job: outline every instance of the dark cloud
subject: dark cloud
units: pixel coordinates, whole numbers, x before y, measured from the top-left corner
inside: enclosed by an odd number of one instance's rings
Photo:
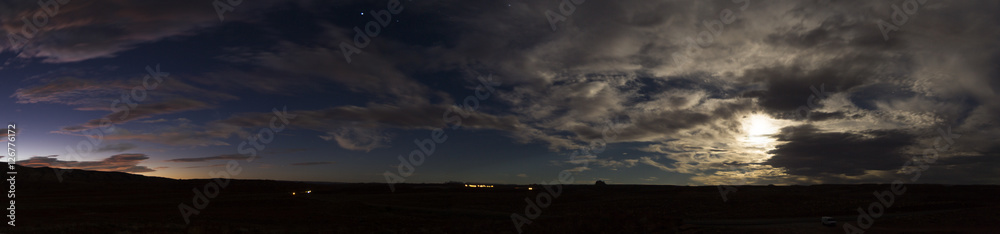
[[[824,132],[811,125],[803,125],[783,128],[776,138],[782,143],[768,153],[774,155],[763,164],[786,169],[788,174],[811,176],[818,176],[844,174],[850,176],[862,175],[867,170],[887,170],[898,169],[910,158],[904,153],[904,149],[915,144],[916,136],[901,131],[889,130],[874,130],[854,133],[848,132]]]
[[[126,140],[141,141],[174,146],[223,146],[229,144],[223,141],[228,138],[234,136],[247,137],[250,133],[243,128],[226,124],[211,122],[204,125],[198,125],[187,123],[191,120],[179,119],[176,125],[173,125],[148,131],[134,131],[124,127],[116,126],[113,132],[105,133],[104,139],[109,140]],[[86,134],[67,133],[68,135],[87,136]]]
[[[852,88],[861,86],[867,82],[876,82],[877,74],[874,70],[884,58],[861,55],[854,55],[835,59],[823,64],[821,68],[810,70],[805,69],[806,65],[785,66],[756,69],[746,71],[745,79],[756,82],[762,82],[766,85],[764,90],[747,92],[746,97],[758,97],[760,106],[769,112],[773,112],[790,119],[800,107],[808,107],[812,109],[822,107],[819,101],[835,93],[848,91]]]
[[[18,88],[10,97],[17,99],[17,103],[23,104],[44,103],[50,103],[74,106],[76,110],[95,111],[111,111],[112,100],[117,100],[124,105],[125,101],[121,100],[124,93],[129,95],[133,88],[144,88],[142,75],[146,75],[147,70],[141,70],[134,76],[100,79],[107,75],[108,71],[102,70],[95,71],[88,69],[68,69],[45,74],[29,79],[37,84],[22,88]],[[162,82],[157,83],[153,80],[149,80],[150,85],[156,84],[147,91],[146,99],[142,101],[132,100],[136,103],[146,103],[172,99],[200,99],[217,101],[234,100],[239,98],[216,90],[210,90],[190,85],[177,77],[167,75],[162,77]],[[160,72],[169,73],[168,67],[161,67]]]
[[[329,161],[331,162],[307,162],[293,163],[289,165],[298,166],[304,166],[319,165],[323,165],[336,164],[336,162],[335,162]]]
[[[183,167],[186,168],[209,168],[224,167],[227,165],[225,164],[212,164],[214,165],[198,166],[193,166]]]
[[[102,82],[94,80],[89,80],[72,77],[62,77],[49,80],[44,84],[25,88],[18,88],[11,97],[16,98],[18,103],[24,104],[33,103],[53,103],[71,105],[88,105],[98,103],[103,103],[102,107],[111,105],[105,98],[113,97],[119,94],[118,90],[127,90],[129,87],[121,82]]]
[[[346,127],[344,128],[340,128],[333,131],[326,132],[326,135],[318,136],[324,140],[329,141],[333,140],[342,148],[350,150],[370,152],[372,150],[378,148],[387,148],[391,142],[392,136],[381,129],[375,128]]]
[[[677,132],[683,130],[701,126],[709,126],[723,120],[733,119],[751,109],[750,100],[719,105],[717,108],[705,113],[688,110],[666,111],[640,117],[634,118],[631,125],[621,130],[621,134],[615,137],[615,141],[644,141],[653,137],[662,137],[672,135]],[[589,135],[594,139],[597,139],[596,131],[591,131]]]
[[[873,23],[868,19],[851,14],[840,14],[827,17],[816,27],[810,27],[800,24],[795,27],[780,29],[766,37],[765,42],[779,46],[797,47],[803,49],[814,49],[835,50],[847,47],[886,50],[900,46],[901,40],[885,41],[879,30],[872,30]],[[806,17],[812,12],[823,9],[819,6],[802,4],[801,8],[791,11]]]
[[[89,120],[82,124],[62,127],[58,133],[73,135],[74,132],[101,127],[102,121],[106,120],[113,124],[122,124],[137,120],[151,118],[155,116],[217,107],[218,102],[238,99],[238,97],[221,92],[208,90],[190,85],[180,80],[169,77],[165,77],[157,86],[145,91],[145,99],[139,100],[129,92],[135,88],[144,88],[142,78],[98,79],[84,79],[67,76],[63,73],[56,73],[33,79],[41,84],[23,88],[19,88],[10,96],[17,99],[18,103],[24,104],[43,103],[51,103],[75,106],[74,110],[87,111],[105,111],[110,112],[102,118]],[[100,76],[100,73],[81,70],[75,70],[66,73],[78,73],[90,76]],[[161,67],[159,71],[168,73]]]
[[[58,7],[58,12],[48,18],[48,22],[31,35],[20,34],[23,24],[20,17],[30,17],[39,12],[44,12],[36,1],[4,1],[0,16],[0,35],[15,33],[29,38],[27,44],[14,45],[5,39],[0,41],[0,49],[19,52],[20,58],[44,58],[45,62],[58,63],[84,61],[89,59],[115,57],[117,53],[135,48],[138,44],[152,42],[175,36],[183,36],[196,30],[216,26],[220,21],[211,3],[207,4],[200,1],[185,0],[172,2],[138,2],[122,0],[101,0],[99,1],[70,1]],[[270,1],[266,3],[245,2],[239,5],[242,14],[227,14],[225,20],[231,22],[254,18],[254,12],[287,1]]]
[[[971,184],[996,184],[1000,183],[1000,155],[1000,143],[996,143],[991,149],[978,155],[955,156],[947,157],[941,157],[935,162],[930,164],[928,170],[921,175],[921,181],[927,183],[931,183],[952,184],[956,183]],[[947,155],[945,152],[941,154]]]
[[[11,132],[14,132],[16,138],[16,133],[20,130],[16,129],[6,128],[2,128],[0,134],[0,142],[7,141],[9,140],[9,136],[11,135]]]
[[[287,42],[282,42],[277,45],[274,51],[262,52],[253,57],[253,63],[262,68],[264,74],[273,73],[277,76],[286,77],[296,77],[277,85],[273,84],[274,77],[263,77],[255,75],[228,76],[236,79],[222,79],[228,83],[251,85],[260,84],[259,87],[269,87],[276,91],[289,90],[289,88],[306,87],[316,87],[316,83],[329,83],[340,84],[352,91],[377,97],[383,102],[396,103],[411,105],[425,105],[430,104],[429,96],[439,96],[443,94],[433,92],[425,85],[409,77],[400,69],[396,68],[401,61],[369,56],[361,61],[349,63],[345,62],[343,54],[338,47],[313,47],[300,45]],[[347,42],[349,37],[342,37]],[[367,48],[371,50],[376,48]]]
[[[443,128],[459,124],[462,128],[475,129],[491,129],[513,131],[523,127],[514,116],[496,116],[484,113],[464,110],[459,107],[438,105],[430,106],[406,106],[376,105],[371,107],[344,106],[320,110],[304,111],[290,111],[289,116],[296,116],[288,122],[290,127],[318,131],[326,134],[318,136],[325,140],[335,140],[343,148],[352,150],[369,151],[375,148],[385,147],[390,140],[390,135],[384,132],[383,129],[426,129]],[[248,113],[238,114],[228,119],[216,121],[215,124],[245,128],[268,127],[274,113]]]
[[[103,146],[96,150],[96,152],[120,152],[136,148],[136,145],[129,143],[119,143],[117,144],[108,144]]]
[[[151,172],[156,171],[145,166],[136,165],[150,158],[144,154],[118,154],[109,157],[100,161],[63,161],[53,157],[33,157],[27,160],[18,161],[16,164],[31,167],[48,167],[68,169],[77,169],[103,171],[138,173]]]
[[[159,115],[181,112],[195,110],[206,109],[214,107],[213,105],[200,101],[188,99],[175,99],[162,102],[138,105],[134,108],[128,108],[128,104],[121,102],[118,107],[120,109],[128,109],[109,114],[99,119],[95,119],[88,121],[82,125],[64,127],[61,130],[71,132],[87,129],[92,129],[100,127],[102,122],[116,124],[126,123],[134,120],[141,119],[150,118],[154,116]]]
[[[240,154],[228,154],[224,155],[220,155],[207,157],[189,158],[181,158],[166,160],[168,162],[201,162],[217,160],[241,160],[250,158],[251,157],[246,155]]]
[[[813,121],[820,121],[831,120],[847,118],[849,116],[846,116],[845,112],[839,111],[835,112],[811,112],[807,114],[808,118],[808,120]]]

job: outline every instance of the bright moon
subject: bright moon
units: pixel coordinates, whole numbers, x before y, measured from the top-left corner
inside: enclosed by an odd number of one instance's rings
[[[756,149],[753,151],[756,151],[766,155],[766,151],[773,147],[775,140],[771,136],[777,133],[779,128],[775,123],[776,120],[770,118],[769,116],[761,114],[753,114],[746,117],[743,121],[742,125],[745,138],[743,141],[749,148]]]

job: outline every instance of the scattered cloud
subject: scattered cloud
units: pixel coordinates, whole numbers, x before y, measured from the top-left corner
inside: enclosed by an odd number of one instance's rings
[[[224,155],[220,155],[207,157],[189,158],[181,158],[166,160],[168,162],[201,162],[217,160],[241,160],[248,159],[249,156],[241,154],[226,154]]]
[[[150,158],[144,154],[118,154],[109,157],[100,161],[63,161],[51,156],[44,157],[35,156],[27,160],[17,161],[18,165],[30,167],[48,167],[68,169],[75,169],[119,172],[138,173],[151,172],[156,171],[145,166],[139,166],[138,164]]]
[[[136,145],[129,143],[119,143],[115,144],[109,144],[101,146],[100,148],[95,151],[97,152],[120,152],[136,148]]]
[[[212,165],[197,166],[193,166],[183,167],[184,168],[211,168],[224,167],[227,165],[225,164],[214,164]]]
[[[336,162],[330,161],[327,161],[323,162],[307,162],[293,163],[289,165],[296,166],[304,166],[321,165],[325,165],[336,164]]]

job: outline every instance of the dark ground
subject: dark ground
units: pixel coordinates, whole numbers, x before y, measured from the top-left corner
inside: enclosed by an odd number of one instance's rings
[[[474,188],[437,184],[398,185],[396,193],[391,193],[385,184],[326,184],[257,180],[234,180],[186,225],[178,207],[181,202],[192,206],[193,188],[201,188],[211,180],[177,180],[120,173],[77,171],[65,174],[63,183],[56,180],[52,168],[18,168],[16,227],[5,226],[0,229],[1,233],[517,233],[510,214],[525,215],[526,198],[534,199],[540,191],[499,185],[493,188]],[[723,202],[717,187],[607,185],[568,185],[537,218],[522,227],[525,233],[844,233],[843,225],[846,221],[857,227],[857,209],[878,200],[871,193],[888,189],[890,185],[863,185],[773,186],[738,186],[739,191],[727,194],[729,201]],[[865,233],[1000,233],[1000,186],[907,185],[907,192],[895,198],[894,203]],[[839,220],[836,228],[820,225],[820,216],[831,216]]]

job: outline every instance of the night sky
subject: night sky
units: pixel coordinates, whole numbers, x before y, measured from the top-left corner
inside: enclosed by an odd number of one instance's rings
[[[561,171],[573,173],[577,183],[704,185],[743,183],[760,184],[887,183],[912,176],[906,168],[918,160],[926,167],[917,183],[1000,184],[1000,15],[1000,1],[613,1],[609,0],[523,1],[338,1],[126,1],[53,1],[41,6],[34,1],[0,1],[0,93],[9,97],[0,102],[0,121],[16,124],[17,164],[125,172],[173,178],[205,178],[235,162],[243,169],[235,178],[339,182],[386,182],[385,173],[400,174],[400,157],[414,165],[406,183],[472,182],[529,184],[555,180]],[[407,158],[415,150],[424,155],[418,164]]]

